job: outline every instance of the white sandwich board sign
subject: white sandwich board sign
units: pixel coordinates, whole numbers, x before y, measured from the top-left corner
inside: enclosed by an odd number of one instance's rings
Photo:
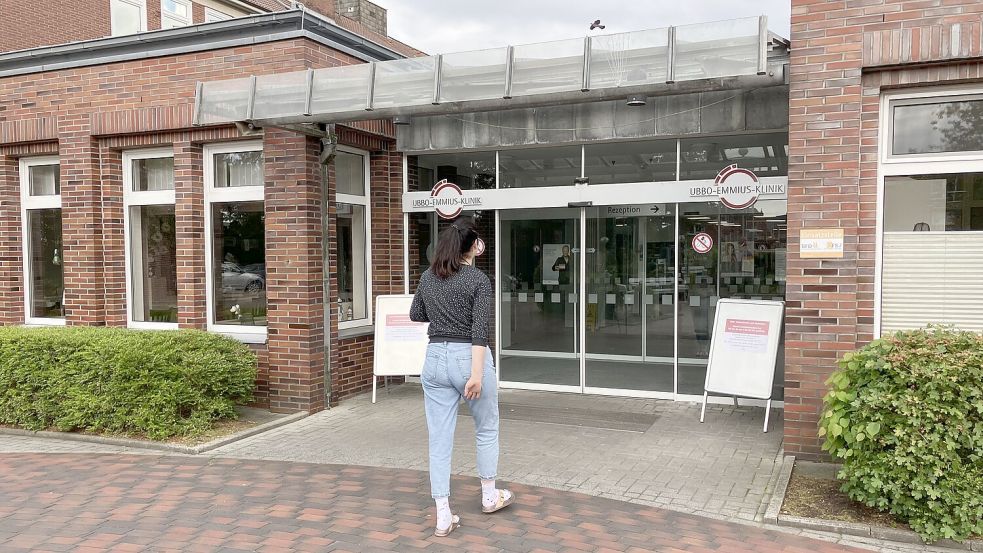
[[[767,400],[764,431],[767,432],[771,405],[776,363],[783,321],[784,302],[778,301],[733,299],[727,298],[718,300],[711,342],[700,421],[704,420],[708,395],[740,397]]]
[[[421,374],[426,355],[426,351],[429,340],[427,333],[429,323],[419,323],[411,321],[409,314],[413,296],[408,294],[401,295],[381,295],[376,298],[372,403],[376,401],[377,376],[417,376]]]

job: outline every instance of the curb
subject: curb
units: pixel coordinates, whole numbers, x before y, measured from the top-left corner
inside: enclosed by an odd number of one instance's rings
[[[779,524],[779,517],[782,506],[790,479],[794,463],[795,456],[786,455],[783,459],[778,478],[764,517],[764,522],[777,525]]]
[[[909,544],[926,545],[919,535],[911,530],[874,526],[867,524],[802,517],[780,514],[794,464],[794,456],[785,456],[783,462],[777,484],[764,517],[765,523],[786,527],[791,527],[854,536],[867,537]],[[983,540],[968,540],[963,542],[945,539],[932,542],[932,546],[961,551],[970,551],[983,552]]]
[[[21,436],[118,446],[136,449],[152,450],[193,455],[200,454],[249,437],[292,423],[307,417],[309,413],[299,412],[247,429],[237,433],[195,446],[186,446],[175,444],[160,443],[119,437],[110,437],[54,431],[33,431],[11,428],[0,428],[0,435]]]

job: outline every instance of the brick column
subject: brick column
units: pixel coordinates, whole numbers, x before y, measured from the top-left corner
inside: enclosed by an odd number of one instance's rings
[[[127,310],[125,256],[124,211],[123,201],[122,152],[103,148],[100,153],[101,161],[102,212],[103,220],[101,227],[102,233],[104,282],[106,287],[105,304],[105,325],[110,326],[126,327],[127,322]]]
[[[0,325],[20,324],[24,322],[24,299],[20,202],[19,169],[18,159],[0,155]]]
[[[322,199],[317,140],[283,130],[267,129],[264,136],[266,258],[267,269],[269,379],[269,397],[271,410],[282,412],[305,410],[315,413],[325,407],[324,322],[322,240]]]
[[[823,458],[817,433],[826,379],[836,367],[836,359],[859,345],[858,310],[858,286],[871,287],[874,267],[869,262],[860,267],[858,241],[860,230],[861,67],[862,27],[843,20],[851,15],[840,3],[793,0],[790,96],[788,218],[788,259],[784,430],[786,451],[800,458],[814,460]],[[844,228],[844,253],[842,259],[803,259],[799,257],[799,237],[803,228]]]
[[[64,120],[60,122],[63,129],[69,128],[73,131],[61,133],[59,141],[61,190],[64,253],[63,264],[65,292],[66,324],[87,326],[105,324],[105,294],[103,274],[101,192],[98,149],[96,143],[88,133],[88,114],[78,120]]]
[[[178,323],[181,328],[206,329],[207,323],[205,256],[205,220],[202,146],[183,139],[174,144],[175,208],[176,226],[175,230],[178,298]]]

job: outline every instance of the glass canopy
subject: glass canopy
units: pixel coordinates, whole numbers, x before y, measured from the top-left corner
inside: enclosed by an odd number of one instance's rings
[[[242,121],[303,122],[337,122],[388,117],[404,114],[430,114],[461,111],[527,105],[536,101],[562,101],[561,95],[570,97],[567,101],[582,101],[654,91],[673,83],[767,74],[768,33],[766,16],[741,19],[480,50],[209,82],[199,83],[196,96],[195,123],[201,125]]]

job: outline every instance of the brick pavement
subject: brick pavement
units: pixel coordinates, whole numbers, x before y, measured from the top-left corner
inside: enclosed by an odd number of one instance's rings
[[[51,552],[156,551],[165,552],[248,551],[285,553],[296,551],[604,551],[698,551],[818,553],[860,551],[846,546],[667,510],[545,488],[515,485],[520,500],[511,508],[491,517],[479,513],[477,480],[454,477],[454,506],[464,525],[448,539],[431,538],[431,506],[425,472],[365,467],[194,457],[86,454],[19,454],[0,455],[0,550],[7,552]]]

